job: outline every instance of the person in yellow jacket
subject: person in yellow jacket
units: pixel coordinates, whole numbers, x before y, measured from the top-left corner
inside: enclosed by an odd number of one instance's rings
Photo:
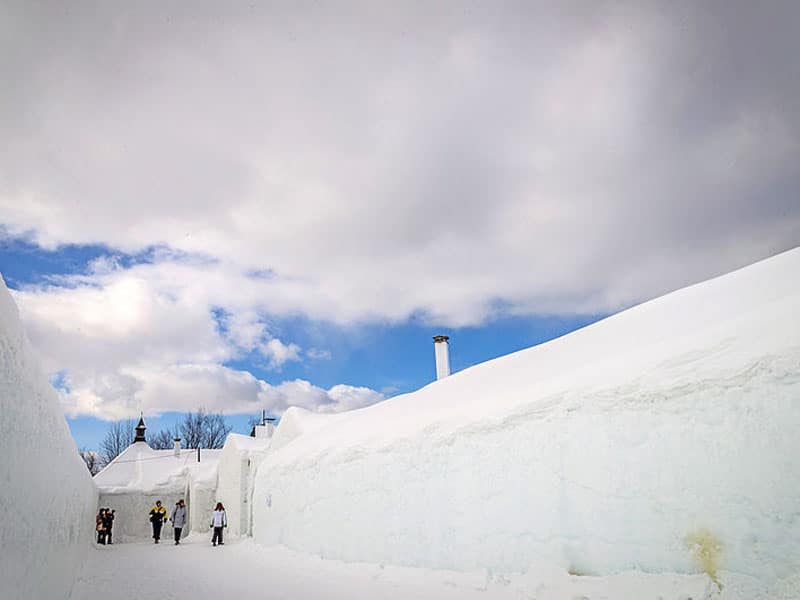
[[[161,504],[160,499],[149,512],[150,520],[152,524],[154,543],[158,544],[160,539],[161,530],[163,523],[167,521],[168,515],[166,509]]]

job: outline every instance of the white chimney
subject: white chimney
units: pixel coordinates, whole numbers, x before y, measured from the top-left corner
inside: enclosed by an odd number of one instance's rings
[[[275,427],[274,423],[276,419],[274,418],[267,418],[266,420],[267,436],[268,438],[272,438],[274,434],[275,428]]]
[[[442,335],[433,336],[435,350],[436,372],[437,380],[442,379],[450,375],[449,350],[449,337]]]
[[[174,456],[179,458],[180,457],[181,445],[181,441],[179,437],[175,437],[177,438],[174,438]]]

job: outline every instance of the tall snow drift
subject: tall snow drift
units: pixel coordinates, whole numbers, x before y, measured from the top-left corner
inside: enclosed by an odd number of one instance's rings
[[[324,427],[293,427],[299,434],[280,448],[275,444],[258,471],[254,496],[254,533],[257,541],[344,560],[463,570],[486,568],[498,572],[523,572],[536,565],[554,565],[574,573],[610,574],[632,569],[654,572],[706,572],[729,590],[774,585],[800,565],[800,323],[800,248],[733,273],[653,300],[557,340],[467,369],[412,393],[361,410],[328,416]]]
[[[75,577],[92,541],[97,492],[87,469],[77,452],[61,410],[57,395],[38,366],[27,341],[14,303],[4,283],[0,278],[0,491],[0,597],[33,600],[57,600],[69,597]]]

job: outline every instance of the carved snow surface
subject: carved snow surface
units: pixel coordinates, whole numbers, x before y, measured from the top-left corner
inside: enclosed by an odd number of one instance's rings
[[[4,283],[0,278],[0,599],[57,600],[68,598],[77,572],[83,561],[94,535],[94,514],[98,494],[87,469],[78,454],[62,412],[57,394],[49,384],[29,346],[15,305]]]
[[[636,569],[649,573],[707,573],[731,598],[746,588],[750,598],[792,580],[800,563],[800,341],[800,248],[737,271],[650,301],[554,341],[467,369],[419,390],[361,410],[322,417],[294,410],[277,429],[276,442],[257,473],[253,502],[255,540],[263,545],[279,545],[331,559],[429,568],[516,574],[552,568],[564,573],[607,576]],[[292,434],[279,438],[284,425]]]

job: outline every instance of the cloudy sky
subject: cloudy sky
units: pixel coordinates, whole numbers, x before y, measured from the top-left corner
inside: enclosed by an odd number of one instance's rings
[[[421,386],[433,377],[431,334],[451,333],[457,369],[530,345],[646,299],[797,246],[800,241],[800,5],[793,2],[604,2],[438,3],[37,2],[5,0],[0,10],[0,233],[0,268],[72,422],[190,410],[200,405],[230,414],[279,413],[291,403],[329,412],[361,406]]]

